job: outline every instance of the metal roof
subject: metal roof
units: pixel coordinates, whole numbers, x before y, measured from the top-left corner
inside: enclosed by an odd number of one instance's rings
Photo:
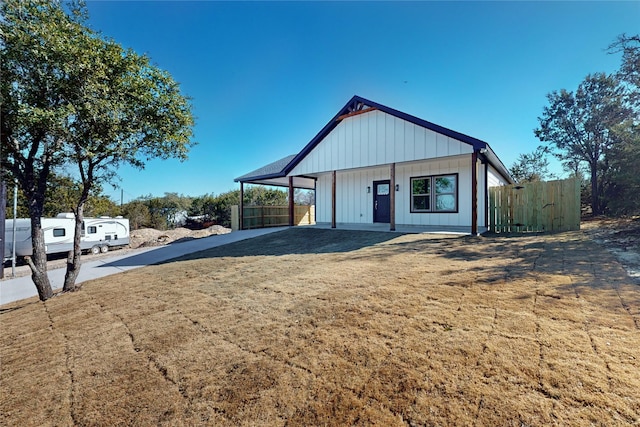
[[[478,139],[427,121],[355,95],[347,103],[298,154],[286,157],[235,179],[236,182],[255,182],[268,179],[286,177],[301,160],[305,157],[341,122],[345,116],[366,112],[370,110],[378,110],[420,126],[470,145],[481,153],[488,151],[491,155],[486,156],[487,159],[506,180],[514,182],[508,170],[491,149],[487,143]]]
[[[287,174],[283,171],[286,167],[296,155],[290,155],[286,157],[255,170],[239,177],[234,180],[236,182],[265,185],[288,187],[289,181]],[[293,186],[296,188],[315,189],[315,179],[306,177],[293,177]]]
[[[269,164],[255,170],[239,177],[234,180],[236,182],[244,182],[257,179],[262,179],[270,177],[282,177],[287,175],[282,173],[285,168],[297,155],[293,154],[288,156]]]

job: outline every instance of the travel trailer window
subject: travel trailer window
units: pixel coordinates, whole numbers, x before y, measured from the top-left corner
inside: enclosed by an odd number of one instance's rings
[[[54,228],[53,231],[53,236],[56,237],[64,237],[66,233],[64,228]]]
[[[88,234],[96,234],[97,232],[97,227],[95,226],[89,226],[87,229]]]

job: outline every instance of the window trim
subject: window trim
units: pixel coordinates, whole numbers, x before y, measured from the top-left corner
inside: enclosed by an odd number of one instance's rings
[[[410,195],[409,199],[410,207],[410,213],[430,214],[451,213],[459,213],[459,173],[446,173],[448,174],[429,175],[410,177],[409,182]],[[455,190],[454,194],[455,202],[455,210],[435,210],[437,198],[435,180],[442,177],[455,177]],[[428,210],[415,210],[413,200],[413,181],[418,179],[428,179],[430,183],[429,203],[430,205]],[[445,194],[452,194],[450,193],[442,193]]]

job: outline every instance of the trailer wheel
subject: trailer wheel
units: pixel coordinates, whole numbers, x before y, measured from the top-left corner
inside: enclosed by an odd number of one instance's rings
[[[100,252],[103,253],[107,253],[109,251],[109,247],[108,245],[104,245],[100,247]]]
[[[95,254],[93,255],[99,254],[101,250],[99,246],[98,245],[94,245],[90,250],[91,254]]]

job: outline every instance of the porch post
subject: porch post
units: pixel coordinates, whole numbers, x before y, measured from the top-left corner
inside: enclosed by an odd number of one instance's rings
[[[396,191],[395,174],[395,163],[390,164],[390,231],[395,231],[395,195]]]
[[[335,169],[332,173],[332,199],[331,204],[332,202],[331,213],[331,228],[336,228],[336,172]]]
[[[477,150],[474,150],[472,154],[471,161],[472,162],[471,169],[471,191],[472,189],[471,202],[472,206],[471,207],[471,235],[478,235],[478,211],[477,190],[478,186],[477,179],[477,163],[478,155]]]
[[[243,202],[244,194],[243,183],[244,182],[240,181],[240,185],[239,206],[239,230],[243,230],[244,228],[244,206]]]
[[[294,226],[294,193],[293,180],[293,176],[289,176],[289,185],[288,190],[289,188],[288,196],[289,222],[289,226]]]

